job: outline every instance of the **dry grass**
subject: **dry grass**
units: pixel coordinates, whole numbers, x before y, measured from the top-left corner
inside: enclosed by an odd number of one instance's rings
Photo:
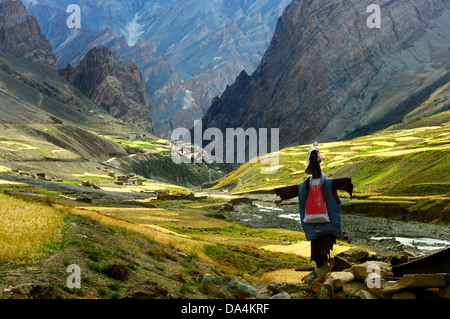
[[[290,245],[268,245],[260,248],[269,251],[283,253],[293,254],[298,255],[304,258],[309,258],[311,249],[310,242],[308,241],[303,241]],[[340,245],[338,241],[338,244],[334,246],[334,250],[330,254],[335,255],[340,253],[351,248],[350,246]]]
[[[80,207],[80,209],[97,212],[104,215],[133,223],[142,224],[148,224],[157,225],[163,227],[178,227],[207,228],[214,228],[231,226],[231,223],[222,220],[206,217],[195,213],[178,210],[170,210],[162,208],[124,208],[102,207]]]
[[[311,272],[309,271],[295,271],[295,269],[281,269],[279,270],[278,270],[266,273],[261,276],[261,281],[268,283],[272,281],[279,281],[297,283],[301,283],[303,278]]]
[[[0,194],[0,261],[8,261],[20,259],[32,259],[41,256],[44,252],[44,247],[60,236],[64,223],[64,217],[62,213],[56,209],[42,203],[28,202],[24,200]]]
[[[102,214],[97,212],[83,209],[70,208],[64,207],[66,209],[72,214],[82,216],[96,221],[103,225],[117,227],[125,229],[128,231],[139,233],[155,241],[172,246],[184,252],[193,254],[198,256],[201,261],[212,264],[216,264],[217,263],[202,252],[208,243],[201,241],[192,239],[188,236],[184,236],[155,225],[147,225],[138,224]]]
[[[22,183],[9,181],[3,180],[0,179],[0,186],[4,185],[7,186],[24,186],[27,184]]]
[[[163,183],[152,181],[144,182],[142,186],[127,186],[123,187],[113,186],[103,186],[102,189],[111,192],[134,192],[138,193],[142,191],[167,191],[175,193],[189,193],[189,191],[184,187],[172,184],[167,183]]]
[[[12,170],[10,168],[0,165],[0,173],[8,173]]]

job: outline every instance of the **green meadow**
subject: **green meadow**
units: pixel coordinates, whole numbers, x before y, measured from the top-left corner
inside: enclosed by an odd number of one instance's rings
[[[442,113],[421,120],[419,127],[411,127],[400,129],[391,128],[366,136],[344,141],[325,143],[319,143],[318,147],[322,156],[322,171],[331,178],[351,177],[355,186],[354,195],[355,200],[343,206],[367,205],[368,203],[403,204],[408,212],[422,212],[431,211],[436,220],[448,220],[450,185],[449,173],[450,169],[450,125],[449,121],[450,111]],[[265,158],[259,158],[257,164],[247,163],[221,179],[212,189],[229,189],[231,194],[264,193],[272,193],[275,188],[293,185],[301,183],[307,176],[304,172],[306,155],[310,145],[302,145],[283,149],[276,153],[267,155],[264,157],[279,156],[279,165],[270,169],[275,173],[264,175],[260,173]],[[341,197],[349,196],[342,192]]]

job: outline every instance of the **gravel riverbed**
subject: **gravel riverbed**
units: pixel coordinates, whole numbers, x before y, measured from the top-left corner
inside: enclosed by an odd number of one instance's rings
[[[434,225],[411,221],[407,222],[378,217],[373,217],[351,214],[342,214],[342,224],[345,239],[354,244],[364,246],[377,252],[398,254],[406,250],[419,255],[425,255],[437,250],[450,246],[450,227],[445,225]],[[247,227],[260,228],[280,228],[298,231],[302,231],[299,213],[298,200],[294,199],[276,204],[272,195],[249,195],[248,198],[254,202],[234,205],[233,210],[226,218],[230,221]]]

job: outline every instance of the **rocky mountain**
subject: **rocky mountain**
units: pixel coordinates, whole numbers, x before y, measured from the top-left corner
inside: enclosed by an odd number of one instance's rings
[[[61,72],[62,76],[75,86],[84,94],[97,104],[103,107],[114,117],[123,121],[133,123],[149,132],[153,132],[154,126],[149,114],[148,108],[146,104],[145,91],[142,82],[142,75],[135,63],[131,62],[120,62],[116,61],[111,51],[107,48],[94,48],[85,57],[78,67],[69,65]]]
[[[178,75],[172,64],[166,62],[162,56],[156,50],[155,44],[148,42],[140,42],[133,46],[129,46],[125,37],[120,37],[111,48],[117,58],[126,61],[133,61],[138,65],[142,75],[151,116],[155,124],[155,129],[158,134],[165,137],[170,138],[171,132],[174,127],[190,127],[195,119],[200,119],[203,115],[203,111],[192,97],[192,93],[186,89],[185,85]]]
[[[204,164],[196,165],[186,165],[173,169],[173,164],[170,158],[171,150],[166,142],[149,133],[153,128],[145,98],[145,93],[141,73],[133,62],[124,62],[116,61],[111,51],[106,48],[91,50],[78,66],[69,66],[62,71],[53,64],[44,63],[38,59],[25,59],[20,49],[24,42],[11,42],[7,50],[0,46],[0,173],[15,170],[22,170],[34,178],[39,174],[49,180],[78,179],[85,181],[85,175],[107,176],[113,171],[121,175],[136,174],[133,168],[151,167],[151,177],[161,182],[171,180],[196,186],[222,175],[221,168]],[[14,7],[29,21],[37,21],[20,6],[13,7],[11,3],[2,0],[0,30],[8,30],[7,35],[14,39],[23,39],[19,23],[13,24],[9,18],[15,15]],[[39,43],[37,36],[29,42],[39,48],[47,46],[52,50],[44,35]],[[35,30],[39,30],[38,23]]]
[[[55,67],[58,65],[56,57],[53,53],[50,44],[47,39],[42,33],[37,19],[28,13],[25,7],[20,0],[0,0],[0,49],[13,55],[33,62],[37,62]]]
[[[45,33],[49,38],[62,68],[69,64],[78,64],[91,48],[106,46],[112,49],[116,57],[134,61],[143,73],[148,105],[155,123],[156,130],[160,136],[169,137],[173,128],[180,127],[190,128],[193,124],[193,120],[201,118],[210,106],[213,97],[221,94],[243,69],[252,74],[258,65],[271,40],[277,19],[291,0],[200,0],[178,1],[174,0],[140,1],[127,0],[119,1],[82,0],[77,2],[82,10],[82,29],[68,29],[65,22],[69,15],[65,9],[74,1],[66,0],[46,0],[40,1],[24,0],[28,8],[39,20]],[[144,47],[149,49],[144,53]],[[126,39],[125,46],[122,39]]]
[[[367,22],[370,15],[367,10],[372,1],[352,1],[324,0],[314,1],[294,0],[286,9],[277,24],[273,39],[257,70],[250,76],[244,72],[239,75],[234,84],[227,89],[220,98],[216,98],[204,119],[203,127],[232,128],[280,128],[280,146],[309,143],[316,139],[323,142],[341,139],[356,133],[369,133],[393,124],[429,97],[432,92],[449,81],[450,59],[450,2],[443,0],[416,0],[378,1],[381,11],[381,28],[369,28]]]

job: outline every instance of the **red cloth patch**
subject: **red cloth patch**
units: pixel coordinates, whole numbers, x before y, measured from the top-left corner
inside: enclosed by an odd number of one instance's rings
[[[305,211],[305,215],[304,222],[307,223],[329,223],[330,221],[327,210],[322,190],[321,185],[310,185],[310,187],[306,203]]]

